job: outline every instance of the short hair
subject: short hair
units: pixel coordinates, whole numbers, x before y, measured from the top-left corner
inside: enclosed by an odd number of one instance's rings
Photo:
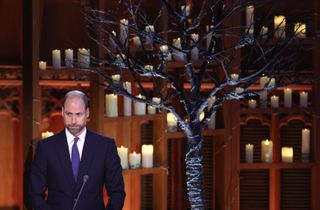
[[[74,90],[67,92],[64,98],[63,105],[64,106],[67,99],[72,96],[80,96],[83,101],[83,102],[85,106],[85,108],[88,108],[89,106],[88,99],[87,95],[83,92],[78,90]]]

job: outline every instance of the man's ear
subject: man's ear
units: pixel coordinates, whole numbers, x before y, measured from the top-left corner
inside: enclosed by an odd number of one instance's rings
[[[87,118],[89,118],[90,114],[89,108],[87,108],[86,111]]]
[[[63,117],[64,113],[64,107],[62,105],[61,110],[61,114]]]

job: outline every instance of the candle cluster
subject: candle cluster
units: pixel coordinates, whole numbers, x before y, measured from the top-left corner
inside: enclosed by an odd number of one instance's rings
[[[302,133],[301,144],[301,161],[304,162],[309,162],[310,156],[310,129],[306,128],[305,128],[300,132]],[[269,163],[273,162],[273,141],[266,139],[261,141],[261,162]],[[281,156],[282,162],[293,162],[293,147],[289,147],[285,146],[281,148]],[[245,159],[247,163],[253,163],[254,161],[254,145],[252,144],[246,144],[245,147]]]
[[[54,133],[49,131],[45,131],[47,132],[42,132],[41,134],[41,138],[44,139],[49,137],[53,135],[54,135]]]
[[[141,148],[141,153],[136,153],[135,151],[129,154],[128,153],[128,148],[123,146],[121,146],[117,148],[118,154],[120,158],[121,165],[123,169],[128,169],[128,168],[132,169],[141,168],[152,168],[153,166],[153,154],[154,150],[153,145],[144,144]]]

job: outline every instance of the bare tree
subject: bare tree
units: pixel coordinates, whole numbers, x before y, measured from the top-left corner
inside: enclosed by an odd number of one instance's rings
[[[186,183],[189,201],[192,209],[205,209],[203,186],[203,169],[201,153],[202,133],[211,116],[215,113],[225,100],[240,99],[255,96],[275,87],[299,82],[293,70],[297,63],[296,57],[302,48],[294,37],[274,38],[274,33],[284,33],[280,23],[278,28],[260,33],[266,20],[273,22],[272,12],[268,13],[262,18],[247,17],[246,25],[240,22],[250,4],[257,8],[264,6],[257,2],[229,1],[220,0],[188,1],[175,1],[161,0],[157,2],[149,2],[145,0],[122,0],[114,2],[115,8],[100,10],[90,8],[85,14],[90,30],[89,36],[106,52],[104,57],[92,57],[92,65],[89,70],[97,73],[107,82],[106,89],[111,90],[115,93],[172,113],[178,121],[180,129],[184,131],[187,138],[187,150],[185,155],[186,177]],[[145,98],[139,98],[133,95],[122,85],[123,81],[117,82],[112,79],[110,72],[117,72],[123,77],[128,74],[134,81]],[[150,95],[143,85],[145,81],[151,82],[154,88],[152,93],[162,100],[158,103],[153,101]],[[181,69],[178,73],[169,69],[173,62],[180,64]],[[267,76],[264,84],[259,88],[252,88],[263,76]],[[211,88],[204,91],[200,86],[204,83],[212,84]],[[183,83],[188,83],[191,88],[187,89],[183,88]],[[150,11],[147,5],[158,5]],[[182,107],[183,111],[178,111],[178,106]],[[200,117],[203,112],[205,117]]]

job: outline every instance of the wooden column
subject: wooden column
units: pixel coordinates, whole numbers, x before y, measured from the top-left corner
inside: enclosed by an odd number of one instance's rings
[[[23,97],[23,109],[22,113],[23,123],[23,142],[24,146],[23,153],[25,174],[24,177],[24,184],[27,180],[27,176],[30,168],[33,152],[35,148],[37,140],[39,136],[39,131],[41,116],[40,91],[39,84],[39,71],[38,67],[39,55],[39,10],[40,0],[33,0],[31,1],[23,1]]]

